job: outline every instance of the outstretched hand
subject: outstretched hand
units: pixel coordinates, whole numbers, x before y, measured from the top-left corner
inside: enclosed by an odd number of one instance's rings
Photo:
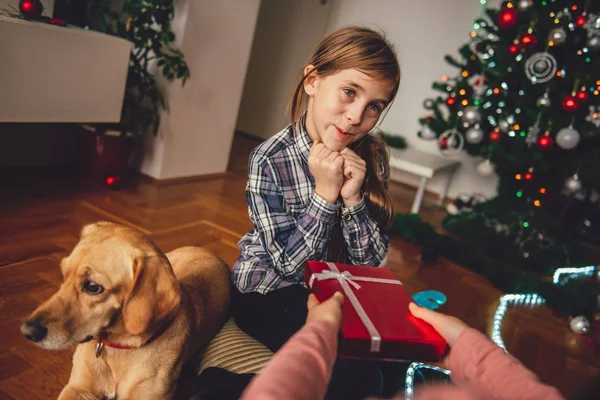
[[[412,315],[428,323],[443,337],[450,347],[452,347],[461,333],[469,327],[466,323],[455,317],[446,315],[426,308],[421,307],[416,304],[411,302],[409,305],[409,309]]]
[[[343,295],[339,292],[337,292],[327,300],[321,303],[319,301],[314,294],[310,294],[307,303],[308,313],[306,321],[307,323],[312,321],[323,320],[333,323],[335,327],[339,329],[342,317],[342,307],[344,299]]]

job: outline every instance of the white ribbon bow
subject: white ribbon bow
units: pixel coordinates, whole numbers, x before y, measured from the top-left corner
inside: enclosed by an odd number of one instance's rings
[[[351,285],[357,290],[362,287],[355,281],[363,281],[379,283],[402,285],[399,280],[366,277],[354,276],[348,271],[340,272],[334,263],[326,262],[330,270],[324,270],[319,273],[313,273],[309,280],[309,286],[312,288],[314,280],[322,281],[320,280],[336,279],[339,283],[346,296],[357,313],[361,321],[364,325],[369,333],[371,340],[370,352],[379,352],[381,345],[381,336],[363,308],[358,299],[349,285]]]

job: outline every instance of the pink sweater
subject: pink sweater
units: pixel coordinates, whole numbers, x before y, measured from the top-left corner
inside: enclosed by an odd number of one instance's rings
[[[478,399],[492,400],[517,399],[527,400],[532,399],[554,400],[565,399],[556,388],[542,384],[534,374],[475,329],[469,328],[460,335],[450,353],[447,364],[452,372],[453,385],[429,385],[416,392],[414,398],[418,400],[444,399],[449,400],[459,399],[463,400]],[[242,399],[278,399],[312,400],[324,398],[334,362],[336,358],[337,338],[337,330],[332,324],[324,321],[315,321],[306,325],[281,348],[261,373],[253,379],[243,394]]]

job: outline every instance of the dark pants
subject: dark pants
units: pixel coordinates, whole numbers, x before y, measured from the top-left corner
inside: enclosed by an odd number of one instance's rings
[[[234,289],[232,301],[234,318],[238,326],[244,331],[274,352],[280,349],[286,341],[304,325],[307,314],[306,304],[309,293],[307,289],[300,285],[293,285],[264,295],[257,293],[243,294]],[[383,388],[383,382],[382,371],[379,363],[368,361],[354,360],[338,358],[334,365],[332,376],[328,389],[326,399],[330,400],[339,399],[349,400],[381,395]]]

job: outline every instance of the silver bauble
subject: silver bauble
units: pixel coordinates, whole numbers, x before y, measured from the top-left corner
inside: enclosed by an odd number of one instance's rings
[[[484,135],[484,133],[481,128],[477,127],[471,127],[466,131],[465,136],[467,142],[472,144],[476,144],[480,143],[483,139]]]
[[[428,98],[423,101],[423,106],[424,108],[429,110],[433,109],[435,105],[435,101],[433,99],[429,98]]]
[[[580,140],[580,136],[579,132],[571,127],[566,127],[559,130],[556,137],[556,141],[557,145],[563,149],[568,150],[575,148],[578,144]]]
[[[474,107],[466,107],[462,116],[462,121],[470,124],[474,124],[480,122],[481,120],[481,115],[478,109]]]
[[[423,125],[421,130],[420,133],[420,137],[425,140],[435,140],[437,137],[436,133],[428,126],[430,125]]]
[[[572,331],[576,333],[581,335],[586,334],[590,331],[590,324],[586,317],[582,316],[579,316],[572,318],[570,322],[570,327]]]
[[[541,97],[537,100],[537,102],[538,106],[547,107],[548,107],[551,105],[551,101],[547,93],[546,93]]]
[[[510,124],[505,120],[500,120],[498,124],[499,129],[503,132],[506,133],[509,129],[510,128]]]
[[[494,174],[495,170],[494,166],[491,162],[490,160],[486,160],[477,165],[476,169],[479,174],[480,175],[484,177],[488,177]]]
[[[559,27],[551,30],[549,36],[549,40],[553,41],[556,46],[565,42],[567,38],[567,34],[563,27]]]
[[[600,50],[600,36],[592,36],[588,41],[587,43],[588,47],[592,50]]]
[[[532,0],[519,0],[517,4],[518,9],[522,11],[524,11],[528,9],[532,4]]]
[[[577,192],[581,189],[582,185],[582,184],[577,175],[576,174],[571,177],[568,178],[565,182],[565,187],[569,192],[573,193]]]

